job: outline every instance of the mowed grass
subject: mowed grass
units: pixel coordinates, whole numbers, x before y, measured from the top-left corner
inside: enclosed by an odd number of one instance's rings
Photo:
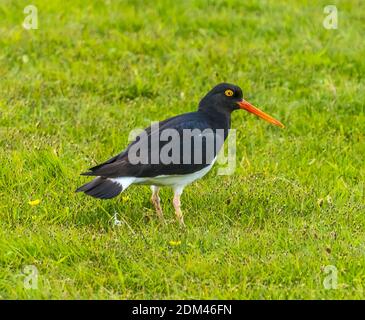
[[[29,1],[2,0],[0,7],[0,200],[0,298],[5,299],[95,299],[173,299],[177,298],[226,299],[364,299],[365,271],[365,113],[365,41],[365,5],[363,1],[331,1],[337,6],[339,18],[337,31],[323,28],[325,1],[81,1],[31,1],[38,8],[39,30],[22,29],[23,9]],[[164,226],[159,224],[149,200],[149,187],[132,187],[119,197],[109,201],[99,201],[73,191],[88,180],[79,173],[123,150],[128,143],[129,132],[174,115],[195,110],[200,99],[210,88],[223,80],[240,85],[247,99],[284,123],[287,129],[282,130],[244,112],[233,113],[232,127],[237,129],[237,161],[234,175],[218,176],[216,167],[203,179],[186,188],[182,198],[187,227],[183,230],[175,223],[170,190],[162,190],[162,203],[168,223]],[[38,289],[24,288],[24,267],[32,265],[39,269]],[[326,265],[337,268],[337,289],[325,289]],[[114,226],[113,216],[117,212],[121,226]],[[27,202],[40,199],[39,205],[32,206]]]

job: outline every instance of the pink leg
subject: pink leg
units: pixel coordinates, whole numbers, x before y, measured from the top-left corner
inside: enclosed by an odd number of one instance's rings
[[[175,188],[174,191],[173,205],[175,209],[175,211],[176,217],[181,226],[185,226],[183,215],[181,210],[181,206],[180,197],[184,188],[180,187],[179,188]]]
[[[156,210],[156,212],[158,216],[161,221],[165,221],[164,220],[162,209],[160,203],[159,191],[159,187],[155,186],[151,186],[152,193],[151,200]]]

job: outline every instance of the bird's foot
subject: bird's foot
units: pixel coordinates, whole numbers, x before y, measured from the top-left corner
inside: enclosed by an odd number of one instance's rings
[[[178,217],[179,226],[183,228],[187,227],[186,226],[184,222],[184,221],[183,217],[179,218]]]
[[[181,194],[177,193],[174,196],[173,201],[173,205],[175,209],[175,211],[176,217],[181,227],[185,227],[185,225],[183,215],[181,210],[180,195]]]
[[[180,226],[181,227],[185,227],[184,218],[182,213],[179,207],[176,211],[175,209],[176,218]]]
[[[161,223],[165,223],[165,219],[164,218],[162,209],[160,203],[160,197],[159,199],[158,195],[154,194],[151,198],[151,202],[152,202],[154,206],[158,217]]]
[[[155,211],[157,212],[159,222],[163,225],[167,224],[166,223],[166,221],[162,213],[162,211],[160,212]]]

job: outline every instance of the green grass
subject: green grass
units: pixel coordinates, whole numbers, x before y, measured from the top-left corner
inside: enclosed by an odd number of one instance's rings
[[[39,30],[22,29],[23,9],[29,1],[2,0],[0,9],[0,298],[132,299],[139,298],[312,299],[363,299],[365,280],[365,79],[365,5],[363,1],[196,1],[32,1],[38,8]],[[130,131],[179,113],[195,110],[199,99],[213,86],[223,80],[241,85],[247,99],[284,123],[287,129],[281,130],[244,112],[233,114],[232,126],[237,129],[237,167],[233,176],[217,176],[217,167],[203,179],[186,188],[182,198],[187,229],[183,230],[175,223],[170,190],[162,190],[162,202],[169,224],[160,226],[149,201],[149,187],[132,187],[120,197],[109,201],[99,201],[73,191],[87,180],[78,174],[124,149]],[[327,30],[322,26],[324,5],[334,3],[339,10],[338,30]],[[38,290],[24,289],[22,270],[27,265],[35,265],[39,272]],[[326,290],[323,285],[326,265],[334,265],[338,271],[338,289]],[[122,221],[121,227],[112,226],[114,211]],[[27,202],[40,198],[40,204],[32,207]],[[181,241],[180,245],[171,246],[170,241]]]

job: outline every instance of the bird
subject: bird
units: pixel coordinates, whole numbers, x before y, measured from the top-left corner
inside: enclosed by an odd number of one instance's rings
[[[181,207],[181,196],[185,187],[207,174],[212,167],[228,135],[231,128],[231,115],[233,111],[241,109],[248,111],[276,126],[284,128],[282,123],[254,106],[243,98],[243,92],[239,86],[228,83],[220,83],[212,88],[200,101],[197,111],[181,114],[153,124],[144,130],[127,146],[125,150],[108,160],[91,168],[86,172],[80,174],[84,176],[94,176],[93,180],[79,187],[75,192],[82,192],[95,198],[104,199],[111,199],[123,192],[131,185],[150,185],[152,193],[151,201],[155,208],[158,218],[163,222],[164,218],[159,195],[159,191],[161,187],[167,186],[173,188],[173,198],[172,202],[177,220],[181,226],[185,225]]]

